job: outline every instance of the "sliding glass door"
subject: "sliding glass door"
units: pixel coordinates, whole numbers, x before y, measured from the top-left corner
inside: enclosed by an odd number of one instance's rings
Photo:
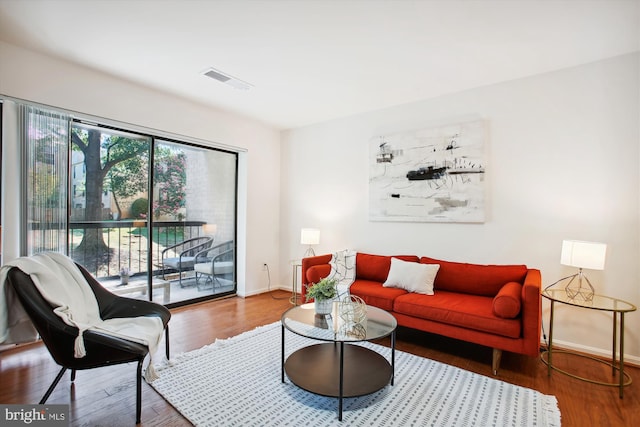
[[[156,139],[154,148],[153,209],[152,226],[154,247],[153,251],[161,266],[156,273],[154,282],[169,281],[178,285],[172,285],[172,301],[204,298],[211,295],[234,293],[236,288],[235,248],[236,222],[236,182],[237,154],[176,142]]]
[[[94,275],[103,285],[114,293],[171,305],[236,293],[236,222],[237,154],[174,140],[161,139],[154,136],[70,120],[66,117],[30,108],[24,110],[26,184],[25,207],[27,214],[23,244],[26,255],[48,250],[64,252]]]

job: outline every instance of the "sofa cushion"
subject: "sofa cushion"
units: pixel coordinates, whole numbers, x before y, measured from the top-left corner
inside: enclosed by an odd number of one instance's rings
[[[527,273],[527,267],[524,265],[484,265],[463,263],[444,261],[426,257],[422,257],[419,262],[427,264],[439,264],[440,266],[434,285],[435,290],[444,290],[493,297],[498,294],[503,285],[509,282],[517,282],[522,283]]]
[[[405,290],[397,288],[384,288],[380,282],[360,279],[356,279],[350,288],[350,294],[355,295],[363,299],[365,303],[382,309],[388,311],[392,311],[394,299],[399,296],[407,293]]]
[[[361,279],[374,281],[382,283],[386,280],[389,272],[391,261],[391,256],[374,255],[361,253],[357,253],[356,258],[356,278]],[[418,256],[408,255],[395,256],[395,257],[404,261],[418,262],[419,260]]]
[[[433,289],[434,281],[439,268],[439,264],[424,264],[404,261],[392,256],[391,264],[387,280],[383,283],[383,287],[394,287],[403,289],[409,292],[414,292],[429,295],[434,295]]]
[[[330,274],[331,270],[331,266],[328,264],[321,264],[319,265],[315,265],[311,267],[306,270],[306,283],[315,283],[319,282],[322,278],[326,277]]]
[[[522,284],[515,282],[509,282],[503,286],[493,300],[493,313],[497,316],[503,318],[515,318],[520,314],[521,304]]]
[[[457,293],[445,291],[437,291],[433,296],[411,293],[398,296],[395,300],[393,306],[393,311],[406,315],[429,320],[513,338],[520,338],[521,332],[521,324],[520,319],[503,319],[493,314],[492,306],[493,298],[484,296]]]

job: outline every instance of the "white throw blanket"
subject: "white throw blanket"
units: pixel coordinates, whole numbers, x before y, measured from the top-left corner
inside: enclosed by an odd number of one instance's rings
[[[44,298],[55,307],[54,311],[66,324],[79,328],[79,334],[75,341],[74,354],[77,359],[86,356],[83,335],[84,331],[89,329],[101,331],[110,335],[142,344],[149,347],[150,362],[145,374],[146,380],[150,382],[157,378],[151,360],[161,339],[164,328],[160,318],[143,316],[131,318],[118,318],[103,320],[100,316],[98,303],[91,288],[80,271],[71,259],[60,253],[47,252],[28,257],[23,257],[6,264],[0,271],[0,343],[13,343],[34,341],[34,328],[25,327],[26,315],[13,292],[13,288],[5,284],[6,276],[11,267],[17,267],[30,276],[37,289]]]
[[[354,282],[356,273],[356,252],[352,250],[344,250],[333,253],[330,261],[331,271],[328,278],[337,280],[338,299],[341,299],[345,296],[349,296],[349,289],[352,283]]]

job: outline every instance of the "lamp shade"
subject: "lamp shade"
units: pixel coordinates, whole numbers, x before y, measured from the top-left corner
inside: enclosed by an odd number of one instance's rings
[[[301,244],[308,245],[315,245],[319,244],[320,235],[320,231],[318,229],[308,228],[303,228],[301,231]]]
[[[604,270],[606,250],[606,244],[602,243],[571,240],[563,240],[561,255],[561,264],[581,268],[596,270]]]
[[[203,225],[203,230],[204,234],[210,236],[215,234],[217,230],[217,225],[215,224],[210,224],[208,223]]]

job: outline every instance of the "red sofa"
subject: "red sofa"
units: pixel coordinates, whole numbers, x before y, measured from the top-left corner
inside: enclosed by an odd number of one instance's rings
[[[434,296],[410,292],[400,288],[383,286],[390,269],[392,256],[386,256],[356,253],[356,278],[350,289],[350,293],[363,299],[366,303],[388,311],[397,319],[399,325],[470,342],[493,348],[492,370],[496,376],[503,350],[535,357],[539,354],[541,323],[541,275],[539,270],[528,268],[524,265],[482,265],[444,261],[431,258],[406,255],[393,257],[404,261],[440,265],[433,284]],[[303,297],[307,286],[330,274],[331,253],[302,259],[302,289]]]

